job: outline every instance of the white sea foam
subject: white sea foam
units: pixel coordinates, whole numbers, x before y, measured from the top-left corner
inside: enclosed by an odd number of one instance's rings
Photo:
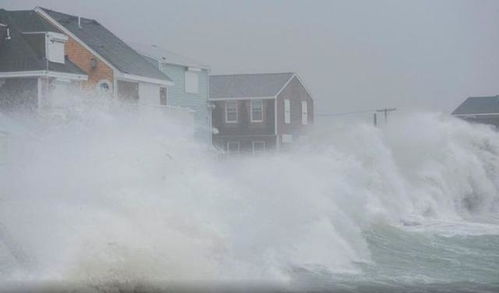
[[[425,229],[434,222],[471,222],[478,218],[483,222],[493,219],[499,210],[499,135],[487,127],[469,124],[442,114],[418,113],[403,115],[382,129],[362,124],[339,128],[316,129],[306,140],[289,152],[252,157],[224,159],[212,148],[195,143],[188,127],[167,115],[153,115],[112,104],[78,102],[68,108],[62,119],[30,119],[17,116],[0,116],[2,127],[9,132],[9,162],[0,168],[0,221],[4,226],[1,237],[13,240],[3,244],[1,280],[31,279],[92,282],[161,280],[288,280],[290,271],[297,268],[340,273],[361,272],[358,263],[371,263],[372,256],[363,232],[375,225],[401,226],[405,229]]]

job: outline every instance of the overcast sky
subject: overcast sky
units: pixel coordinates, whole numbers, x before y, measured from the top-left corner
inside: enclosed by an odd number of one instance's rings
[[[96,19],[124,40],[148,44],[155,44],[210,65],[213,74],[294,71],[299,73],[316,100],[317,113],[338,113],[392,106],[402,109],[425,109],[448,112],[452,110],[468,96],[491,95],[499,94],[499,0],[375,0],[337,0],[300,1],[296,0],[176,0],[172,1],[134,0],[0,0],[0,6],[9,9],[29,9],[40,6],[67,13]]]

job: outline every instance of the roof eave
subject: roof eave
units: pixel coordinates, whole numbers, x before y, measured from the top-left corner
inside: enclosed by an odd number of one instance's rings
[[[122,80],[137,82],[142,82],[155,84],[167,86],[172,86],[174,85],[173,81],[153,78],[136,75],[132,74],[131,74],[122,73],[118,74],[117,79]]]
[[[80,80],[84,81],[88,80],[88,75],[69,73],[61,72],[46,70],[36,70],[34,71],[22,71],[4,72],[0,72],[0,78],[11,78],[34,77],[40,77],[45,76],[49,77],[62,78],[74,80]]]

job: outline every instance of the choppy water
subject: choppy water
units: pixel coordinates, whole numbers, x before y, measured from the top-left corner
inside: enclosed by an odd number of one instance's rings
[[[99,286],[112,283],[131,285],[164,282],[251,282],[255,284],[275,284],[287,290],[307,289],[386,292],[390,290],[455,292],[496,291],[499,276],[499,134],[484,126],[472,125],[440,114],[416,113],[400,116],[381,130],[363,124],[317,129],[295,149],[286,153],[224,159],[217,151],[192,141],[188,127],[160,111],[133,111],[118,105],[76,101],[62,117],[34,119],[17,116],[0,116],[0,126],[10,133],[8,160],[0,169],[0,284],[50,282]]]

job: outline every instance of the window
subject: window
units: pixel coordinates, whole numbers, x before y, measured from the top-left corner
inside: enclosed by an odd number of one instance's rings
[[[289,99],[285,99],[284,102],[284,121],[286,124],[290,124],[291,122],[290,111],[291,113],[290,105],[290,101]]]
[[[190,69],[189,69],[185,71],[185,92],[187,93],[191,93],[195,94],[199,93],[199,75],[197,71],[194,71]]]
[[[303,101],[301,102],[302,114],[302,123],[303,125],[307,125],[308,123],[308,106],[307,101]]]
[[[236,101],[227,101],[225,104],[225,118],[226,123],[237,123],[238,121],[238,102]]]
[[[167,88],[161,87],[160,90],[160,105],[167,105]]]
[[[265,149],[266,145],[264,141],[253,141],[252,143],[252,147],[253,155],[259,154],[260,153],[265,152]]]
[[[229,153],[238,153],[240,149],[240,143],[237,141],[229,141],[227,142],[226,151]]]
[[[45,45],[46,53],[46,57],[48,61],[65,64],[65,42],[69,39],[66,35],[54,32],[50,32],[45,34],[45,38],[46,46]]]
[[[251,122],[262,122],[263,120],[263,101],[261,100],[252,100],[250,106],[251,104],[250,114]]]
[[[111,91],[111,83],[107,80],[102,80],[97,83],[96,87],[99,93],[104,94],[109,94]]]
[[[48,53],[47,59],[52,62],[63,63],[65,63],[64,41],[56,40],[50,40],[47,47]]]

